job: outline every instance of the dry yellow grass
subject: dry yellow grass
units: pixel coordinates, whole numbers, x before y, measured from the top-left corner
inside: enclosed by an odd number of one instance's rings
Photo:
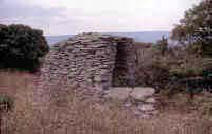
[[[139,119],[115,103],[111,102],[101,104],[88,100],[81,100],[75,96],[72,89],[65,91],[61,91],[57,97],[53,98],[48,105],[37,106],[33,101],[34,93],[33,95],[34,90],[31,81],[30,75],[26,73],[19,73],[15,72],[11,73],[5,72],[0,72],[0,90],[1,94],[6,94],[12,97],[15,101],[15,106],[12,111],[4,115],[3,120],[2,133],[5,134],[211,134],[212,130],[212,125],[209,121],[186,115],[180,115],[180,113],[171,113],[165,112],[160,114],[156,117],[152,117],[151,119]]]

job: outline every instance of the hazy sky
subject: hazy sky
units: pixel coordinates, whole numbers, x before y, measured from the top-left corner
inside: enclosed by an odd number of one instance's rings
[[[169,30],[183,17],[184,11],[191,7],[194,4],[198,4],[200,0],[0,0],[0,23],[8,24],[15,23],[21,23],[29,25],[35,28],[39,28],[44,30],[45,35],[56,35],[75,34],[80,32],[93,31],[136,31],[159,30]]]

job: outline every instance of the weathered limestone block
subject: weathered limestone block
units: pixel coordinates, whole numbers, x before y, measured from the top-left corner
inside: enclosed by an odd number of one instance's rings
[[[129,95],[133,98],[133,99],[137,101],[146,102],[146,100],[154,95],[155,91],[153,88],[134,88],[133,92]],[[153,100],[148,100],[149,102]]]
[[[143,112],[147,112],[154,111],[155,110],[154,105],[144,104],[143,105],[139,105],[138,108],[140,110]]]
[[[105,97],[109,99],[111,99],[125,101],[129,98],[130,94],[130,92],[133,90],[130,88],[113,88],[113,89],[109,91]]]

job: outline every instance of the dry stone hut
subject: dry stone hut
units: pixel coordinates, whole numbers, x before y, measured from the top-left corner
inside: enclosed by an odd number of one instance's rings
[[[47,56],[46,61],[43,66],[41,70],[45,80],[52,85],[56,85],[60,81],[67,80],[69,84],[83,86],[86,88],[90,87],[94,89],[98,89],[98,91],[107,90],[114,86],[128,86],[133,85],[135,64],[134,57],[134,49],[133,40],[130,38],[118,37],[114,37],[105,35],[101,35],[96,33],[83,33],[67,40],[67,41],[62,42],[55,45]]]

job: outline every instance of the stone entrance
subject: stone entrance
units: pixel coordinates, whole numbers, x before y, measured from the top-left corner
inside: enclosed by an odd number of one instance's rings
[[[133,40],[128,39],[126,38],[117,43],[116,49],[117,49],[115,60],[115,68],[113,74],[113,87],[120,87],[133,86],[134,80],[135,61],[134,54],[135,56],[135,52],[133,43]]]

